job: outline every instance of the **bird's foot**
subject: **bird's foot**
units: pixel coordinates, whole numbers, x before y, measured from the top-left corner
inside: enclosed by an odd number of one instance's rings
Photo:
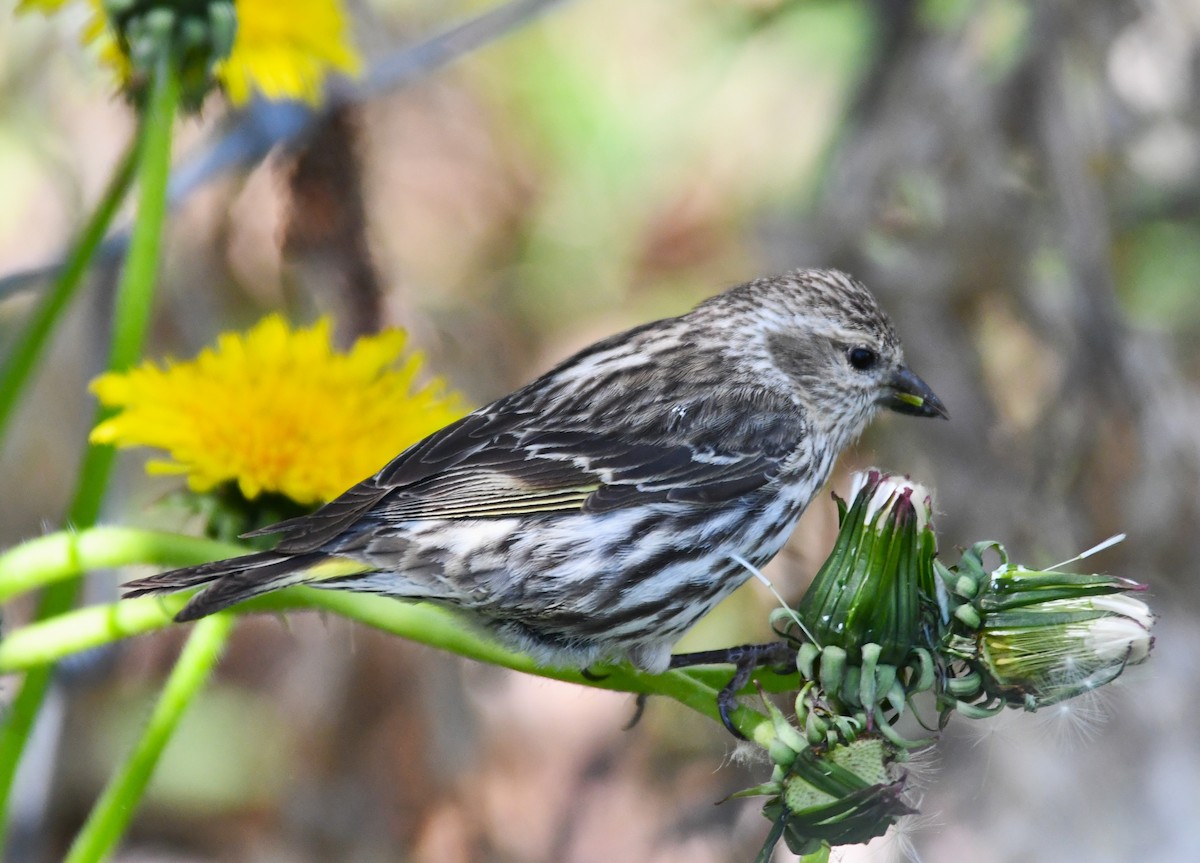
[[[717,695],[717,705],[720,718],[724,726],[736,737],[745,740],[745,736],[734,724],[731,717],[737,706],[737,694],[745,686],[756,669],[767,666],[795,668],[796,651],[787,642],[778,641],[767,643],[742,645],[724,649],[678,654],[671,657],[670,668],[675,669],[714,664],[731,664],[735,666],[735,674]]]

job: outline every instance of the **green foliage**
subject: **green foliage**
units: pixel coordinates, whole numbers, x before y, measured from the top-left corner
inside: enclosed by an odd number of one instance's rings
[[[1198,224],[1181,221],[1159,221],[1146,224],[1127,235],[1119,245],[1121,274],[1122,298],[1126,307],[1135,320],[1147,326],[1160,327],[1176,327],[1187,321],[1194,328],[1200,321],[1200,293],[1195,289],[1200,282],[1200,245],[1196,241]]]

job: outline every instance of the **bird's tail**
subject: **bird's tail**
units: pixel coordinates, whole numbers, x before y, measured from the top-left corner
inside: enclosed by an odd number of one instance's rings
[[[178,569],[126,583],[127,592],[125,598],[175,591],[203,584],[209,585],[197,593],[175,617],[178,622],[196,620],[258,595],[299,583],[325,580],[363,572],[370,568],[345,559],[318,553],[291,555],[268,551]]]

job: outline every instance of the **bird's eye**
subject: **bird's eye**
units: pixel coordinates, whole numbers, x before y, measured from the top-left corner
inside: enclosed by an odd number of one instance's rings
[[[876,364],[878,357],[875,351],[865,347],[854,347],[849,350],[848,355],[848,360],[852,367],[861,371],[865,371],[871,368]]]

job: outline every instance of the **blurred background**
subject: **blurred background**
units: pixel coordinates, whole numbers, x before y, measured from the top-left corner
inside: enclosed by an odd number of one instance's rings
[[[1091,703],[973,723],[956,718],[912,781],[922,812],[895,837],[840,853],[840,860],[1007,861],[1195,861],[1200,765],[1197,591],[1200,497],[1200,1],[1020,0],[578,0],[546,4],[515,32],[401,89],[385,87],[322,112],[299,142],[180,193],[170,230],[149,356],[191,356],[219,333],[281,308],[297,323],[333,313],[343,342],[384,325],[405,326],[437,372],[479,404],[501,395],[597,337],[668,314],[743,279],[796,266],[838,266],[866,281],[893,316],[915,368],[950,406],[950,424],[884,417],[843,460],[832,486],[844,490],[847,471],[877,463],[934,485],[943,548],[996,538],[1027,565],[1052,565],[1119,531],[1130,539],[1088,563],[1150,584],[1159,619],[1156,654]],[[750,861],[769,828],[754,801],[716,802],[764,778],[765,766],[740,763],[724,730],[671,704],[653,702],[632,731],[633,699],[483,667],[331,618],[243,619],[213,684],[187,719],[118,858],[122,861]],[[132,128],[132,117],[78,37],[86,7],[52,18],[12,16],[13,0],[0,5],[0,278],[54,261],[99,193]],[[167,631],[67,666],[20,785],[13,861],[57,860],[146,714],[184,634]],[[56,341],[0,457],[0,547],[59,525],[94,408],[85,385],[103,366],[113,268],[98,270]],[[360,0],[349,5],[368,67],[396,59],[397,51],[489,7],[476,1]],[[833,542],[835,508],[822,496],[768,572],[785,596],[796,599]],[[688,636],[685,649],[713,647],[765,637],[771,598],[751,583]],[[180,527],[157,502],[175,486],[146,478],[140,452],[125,454],[106,520]],[[179,131],[179,163],[191,165],[238,121],[217,101]],[[0,298],[0,353],[25,321],[43,281],[6,279]],[[92,600],[113,600],[126,573],[97,573],[87,588]],[[29,614],[20,603],[5,611],[8,628]]]

